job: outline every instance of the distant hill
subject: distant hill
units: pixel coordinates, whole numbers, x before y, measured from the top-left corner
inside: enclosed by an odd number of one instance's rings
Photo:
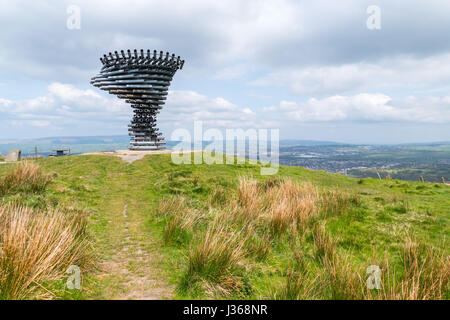
[[[110,151],[126,149],[129,143],[129,136],[125,135],[119,135],[115,136],[83,136],[53,137],[30,139],[4,140],[0,140],[0,154],[7,155],[11,149],[21,149],[23,156],[34,155],[35,151],[35,147],[37,147],[39,155],[46,156],[52,153],[54,149],[59,148],[70,149],[72,154],[78,154],[97,151]],[[415,147],[419,147],[430,146],[430,147],[450,145],[450,142],[412,143],[407,144],[377,145],[369,144],[359,145],[333,141],[307,140],[285,139],[280,141],[281,158],[288,158],[288,154],[299,151],[298,149],[303,152],[305,148],[320,148],[321,152],[327,148],[338,148],[342,147],[350,149],[354,147],[363,146],[375,146],[379,148],[383,146],[388,147],[388,157],[392,152],[392,148],[396,147],[400,149],[404,147],[411,150]],[[166,147],[171,149],[181,142],[177,141],[167,141]],[[206,147],[211,142],[203,141],[203,147]],[[239,149],[237,153],[242,155],[247,152]],[[284,164],[288,164],[292,165],[292,163],[284,161]],[[317,152],[317,150],[309,150],[307,151]],[[421,150],[416,150],[416,152],[421,152]],[[306,164],[299,164],[304,166]]]
[[[53,137],[33,139],[4,140],[0,142],[0,153],[6,154],[13,149],[21,149],[24,156],[34,154],[36,145],[38,149],[38,153],[45,156],[51,153],[56,148],[70,148],[73,154],[97,151],[109,151],[126,148],[129,142],[129,136],[88,136],[84,137]]]
[[[350,145],[352,144],[338,142],[328,141],[307,140],[306,140],[305,140],[285,139],[287,140],[280,140],[280,146],[286,147],[289,146],[327,146],[346,145]]]
[[[33,139],[0,140],[0,154],[6,154],[13,149],[21,149],[23,155],[32,155],[35,151],[35,145],[38,149],[38,153],[45,156],[51,153],[56,148],[70,148],[73,154],[97,151],[109,151],[128,148],[129,136],[125,135],[119,135],[117,136],[85,136],[53,137],[49,137]],[[344,143],[325,141],[303,140],[290,140],[280,140],[280,146],[313,146],[336,145],[347,145]],[[171,148],[179,143],[179,141],[167,141],[167,147]],[[204,145],[209,144],[209,142],[204,142]]]

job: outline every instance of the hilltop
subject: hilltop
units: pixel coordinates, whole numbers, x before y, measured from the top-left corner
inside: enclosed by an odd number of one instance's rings
[[[37,190],[22,187],[7,189],[0,197],[2,204],[15,202],[23,206],[45,211],[55,208],[68,208],[87,216],[86,231],[94,252],[95,267],[83,270],[83,292],[64,290],[65,276],[39,284],[54,293],[53,298],[81,299],[102,298],[136,299],[199,298],[237,298],[287,299],[310,298],[326,299],[391,298],[448,298],[450,186],[436,183],[405,182],[397,180],[359,179],[296,167],[281,166],[277,176],[259,176],[259,165],[174,165],[167,154],[154,154],[130,163],[113,156],[91,155],[39,159],[35,161],[52,180]],[[384,290],[372,291],[365,289],[366,269],[370,264],[381,267]],[[15,164],[0,165],[0,176],[5,177]],[[420,276],[417,268],[423,264],[425,272]],[[440,289],[436,281],[445,286]],[[407,292],[399,290],[401,284]]]
[[[413,181],[423,180],[434,182],[450,181],[450,142],[441,142],[398,144],[383,145],[379,144],[350,144],[328,141],[298,140],[279,140],[279,164],[297,166],[318,170],[325,170],[332,173],[339,172],[354,177],[370,177],[374,178],[390,176],[395,179]],[[72,155],[102,151],[107,152],[126,149],[129,143],[129,136],[87,136],[85,137],[54,137],[33,139],[11,140],[0,140],[0,154],[6,155],[11,150],[19,148],[22,152],[22,156],[35,156],[35,146],[39,155],[44,157],[54,153],[53,149],[70,149]],[[254,158],[255,154],[249,154],[249,150],[237,150],[238,155]],[[167,148],[171,149],[180,143],[179,141],[167,141]],[[212,142],[204,141],[203,140],[203,149]],[[189,143],[184,143],[184,147],[189,147]],[[191,144],[190,148],[199,148]]]

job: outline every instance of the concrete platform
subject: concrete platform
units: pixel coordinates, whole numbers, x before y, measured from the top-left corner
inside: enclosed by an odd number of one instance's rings
[[[82,155],[107,155],[120,157],[123,160],[129,163],[142,159],[145,155],[160,154],[165,154],[170,153],[173,151],[165,149],[167,150],[146,150],[142,151],[134,150],[118,150],[110,152],[95,152],[85,153]]]
[[[141,151],[135,150],[120,150],[109,152],[95,152],[85,153],[82,155],[107,155],[120,157],[123,160],[129,163],[142,159],[143,157],[147,155],[158,154],[167,154],[178,151],[175,151],[166,149],[164,150],[145,150]],[[201,152],[201,150],[191,150],[189,151],[185,150],[185,152]]]

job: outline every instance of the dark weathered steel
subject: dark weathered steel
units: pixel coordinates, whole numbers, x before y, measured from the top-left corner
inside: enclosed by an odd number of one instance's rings
[[[130,137],[129,150],[144,150],[163,149],[165,144],[164,139],[156,126],[156,117],[165,102],[169,86],[176,71],[183,68],[184,60],[180,61],[180,56],[170,55],[168,51],[164,56],[162,51],[158,54],[155,49],[152,54],[149,49],[145,52],[141,49],[139,53],[135,48],[133,52],[129,50],[111,53],[100,58],[103,66],[99,74],[91,79],[91,84],[105,90],[130,104],[134,111],[134,115],[128,130]]]

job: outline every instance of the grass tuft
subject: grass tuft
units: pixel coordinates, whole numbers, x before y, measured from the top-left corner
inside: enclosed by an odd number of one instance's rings
[[[238,195],[238,205],[234,213],[241,216],[242,220],[250,222],[260,221],[269,227],[273,236],[280,236],[284,234],[289,230],[295,231],[299,229],[303,229],[310,218],[317,216],[318,210],[317,202],[319,198],[317,189],[310,183],[298,184],[289,179],[285,180],[267,180],[259,184],[256,180],[243,177],[240,180]]]
[[[313,229],[313,239],[316,250],[316,256],[320,261],[332,259],[336,253],[336,240],[332,238],[323,225],[316,225]]]
[[[195,286],[196,282],[201,281],[208,284],[210,288],[215,288],[224,294],[229,294],[240,287],[239,277],[236,276],[240,267],[240,261],[244,258],[245,254],[244,246],[245,244],[245,238],[239,233],[228,230],[221,218],[217,218],[212,223],[206,232],[197,243],[193,246],[189,255],[188,266],[184,279],[183,288],[188,290]]]
[[[21,192],[26,193],[40,193],[46,190],[47,187],[52,180],[52,176],[48,174],[45,174],[39,165],[32,162],[25,161],[20,163],[7,173],[6,176],[0,179],[0,195],[12,194]]]
[[[0,206],[0,299],[24,299],[36,297],[45,298],[53,298],[51,291],[43,289],[45,283],[66,278],[65,272],[70,265],[76,265],[84,271],[91,265],[90,246],[87,239],[85,218],[79,215],[62,212],[58,210],[46,211],[35,211],[29,208],[13,206]]]

